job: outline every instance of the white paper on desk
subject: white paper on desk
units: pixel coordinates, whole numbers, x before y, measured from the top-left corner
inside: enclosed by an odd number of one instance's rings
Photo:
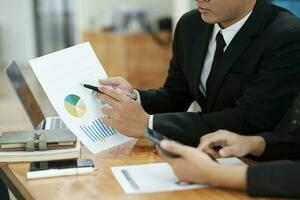
[[[182,190],[196,189],[200,188],[211,187],[207,185],[195,184],[178,184],[179,180],[174,173],[171,167],[168,163],[156,163],[152,164],[134,165],[129,166],[111,167],[113,174],[123,189],[125,193],[141,193],[162,192]],[[234,165],[246,165],[237,158],[228,158],[224,159],[218,159],[219,164]]]
[[[108,105],[95,98],[91,91],[81,86],[80,83],[85,83],[97,86],[99,83],[99,79],[108,78],[102,66],[98,60],[90,44],[88,43],[84,43],[79,45],[69,48],[47,55],[29,61],[32,68],[40,83],[52,104],[61,118],[69,128],[92,153],[96,153],[129,141],[133,139],[120,134],[111,128],[103,124],[101,120],[100,120],[103,115],[100,108]]]

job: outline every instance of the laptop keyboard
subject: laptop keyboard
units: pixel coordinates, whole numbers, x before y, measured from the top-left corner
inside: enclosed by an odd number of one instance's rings
[[[65,124],[62,120],[58,118],[53,118],[55,119],[51,119],[50,128],[50,129],[54,129],[67,128]]]

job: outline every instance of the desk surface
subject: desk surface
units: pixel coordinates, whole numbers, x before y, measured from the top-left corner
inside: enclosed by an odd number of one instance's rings
[[[237,199],[241,200],[252,199],[246,194],[238,191],[213,188],[161,193],[141,194],[125,194],[120,186],[112,174],[110,167],[116,166],[162,162],[160,158],[152,144],[143,139],[135,140],[95,155],[91,154],[85,147],[82,147],[81,156],[83,158],[89,158],[93,159],[95,165],[98,169],[95,173],[88,175],[72,176],[68,177],[50,178],[35,180],[26,180],[26,175],[29,165],[28,163],[10,164],[4,164],[0,165],[2,177],[4,175],[9,182],[14,185],[16,191],[26,199],[41,199],[45,200],[50,199],[103,199],[107,200],[112,199],[114,200],[119,199],[133,200],[138,199],[157,199],[161,200],[170,199],[174,200],[179,199],[186,199],[190,200],[197,199],[210,199],[208,200],[220,199],[224,200],[229,199]],[[0,132],[10,129],[12,128],[0,128]]]

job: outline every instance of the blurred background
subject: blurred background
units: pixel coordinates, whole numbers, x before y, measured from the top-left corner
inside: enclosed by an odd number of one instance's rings
[[[0,126],[5,125],[23,124],[28,122],[25,114],[3,73],[3,68],[14,59],[20,65],[27,81],[42,108],[45,115],[56,115],[54,111],[28,65],[28,60],[43,55],[86,41],[91,43],[98,57],[109,76],[121,76],[130,81],[135,88],[145,89],[161,86],[165,80],[171,55],[171,43],[172,35],[175,25],[182,14],[197,7],[194,0],[85,0],[0,0]],[[300,0],[274,0],[273,3],[280,5],[289,9],[300,17]]]

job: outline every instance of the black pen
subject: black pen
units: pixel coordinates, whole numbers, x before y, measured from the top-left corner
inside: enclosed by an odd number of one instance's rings
[[[104,93],[100,91],[98,87],[87,84],[81,84],[82,86],[88,89],[101,93]]]
[[[88,89],[104,94],[104,93],[100,91],[98,87],[92,85],[86,84],[81,84],[82,86]],[[133,94],[131,94],[125,91],[121,90],[120,89],[121,94],[125,95],[130,98],[136,101],[137,100],[137,96]]]

